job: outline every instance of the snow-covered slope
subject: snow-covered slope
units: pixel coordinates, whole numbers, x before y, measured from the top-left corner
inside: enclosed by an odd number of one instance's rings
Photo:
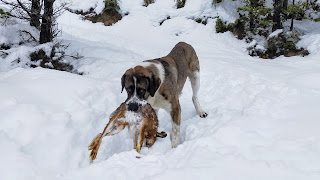
[[[223,7],[211,8],[211,0],[187,1],[186,7],[176,11],[173,0],[159,0],[147,7],[141,6],[142,1],[122,0],[121,9],[130,13],[112,27],[105,27],[101,23],[93,24],[87,21],[82,21],[78,15],[66,12],[57,20],[63,31],[61,39],[70,44],[69,52],[79,52],[85,57],[73,64],[86,75],[81,76],[69,73],[39,68],[33,69],[15,69],[8,72],[0,72],[0,179],[48,179],[182,179],[267,179],[299,179],[318,180],[320,176],[320,111],[320,36],[316,29],[302,37],[301,45],[306,46],[311,53],[308,57],[280,57],[274,60],[265,60],[248,56],[246,50],[246,43],[238,40],[230,33],[215,34],[215,19],[209,19],[206,26],[197,23],[190,18],[209,14],[228,14],[228,9]],[[95,135],[103,130],[110,114],[126,97],[125,93],[121,94],[120,78],[126,69],[143,60],[165,56],[178,41],[185,41],[194,47],[199,56],[201,69],[201,86],[199,98],[204,110],[210,115],[203,120],[197,116],[191,100],[192,92],[189,81],[185,86],[183,93],[180,98],[182,113],[181,135],[182,143],[175,149],[171,149],[170,138],[160,139],[150,148],[143,147],[140,159],[136,158],[137,154],[133,148],[132,138],[126,130],[117,135],[104,138],[96,161],[90,165],[87,147]],[[171,129],[170,117],[165,111],[159,111],[160,129],[170,133]],[[159,26],[159,22],[168,16],[172,17]]]

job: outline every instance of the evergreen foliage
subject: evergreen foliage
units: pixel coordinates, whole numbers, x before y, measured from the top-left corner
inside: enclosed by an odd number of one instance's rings
[[[245,30],[255,34],[259,33],[260,34],[266,34],[262,31],[268,31],[267,27],[274,24],[274,22],[272,22],[272,14],[271,16],[272,9],[267,7],[265,7],[265,0],[245,0],[243,1],[247,4],[243,7],[237,9],[240,15],[240,19],[245,23]]]
[[[182,8],[185,6],[186,0],[177,0],[177,9]]]
[[[4,10],[0,8],[0,18],[6,18],[10,16],[10,13],[9,12],[5,12]]]
[[[144,0],[144,6],[146,7],[151,4],[155,2],[155,0]]]
[[[319,4],[318,0],[312,0],[314,1],[310,0],[310,6],[312,10],[320,12],[320,2]]]
[[[222,0],[213,0],[212,4],[215,5],[222,2]]]
[[[227,31],[229,31],[228,24],[227,26],[226,22],[222,21],[218,16],[216,23],[216,32],[219,33],[223,33]]]
[[[234,23],[231,23],[227,24],[227,22],[223,21],[219,18],[217,18],[216,25],[216,32],[219,33],[223,33],[229,31],[230,31],[235,35],[239,38],[237,39],[243,39],[243,38],[245,35],[244,27],[244,23],[241,18],[237,19]]]
[[[293,29],[293,20],[301,20],[306,18],[306,12],[315,12],[315,9],[320,10],[317,0],[309,0],[305,2],[300,1],[295,5],[294,1],[282,0],[274,0],[273,8],[267,7],[265,4],[265,0],[240,0],[244,3],[243,7],[238,8],[239,18],[233,23],[227,23],[218,18],[216,22],[216,32],[219,33],[230,31],[240,39],[244,38],[248,42],[252,42],[248,50],[249,54],[253,56],[258,56],[262,58],[274,58],[283,55],[287,56],[300,55],[308,55],[308,51],[301,48],[296,48],[296,43],[300,40],[298,31]],[[290,31],[287,31],[282,25],[289,17],[291,20],[291,24]],[[275,36],[269,37],[270,34],[277,29],[282,29],[280,33]],[[320,21],[320,18],[315,18],[314,21]],[[214,0],[213,5],[219,2]]]
[[[105,2],[105,8],[104,6],[103,12],[108,11],[117,11],[117,13],[120,9],[119,5],[118,4],[117,0],[107,0],[103,1]]]
[[[284,12],[285,14],[290,17],[297,20],[302,20],[304,18],[305,12],[305,4],[299,4],[295,5],[291,4],[291,6],[290,4],[286,10],[284,10]]]

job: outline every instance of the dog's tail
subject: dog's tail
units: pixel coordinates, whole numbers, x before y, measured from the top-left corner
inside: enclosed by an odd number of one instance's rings
[[[156,133],[156,137],[165,138],[167,135],[167,133],[163,131],[159,133],[159,132]]]

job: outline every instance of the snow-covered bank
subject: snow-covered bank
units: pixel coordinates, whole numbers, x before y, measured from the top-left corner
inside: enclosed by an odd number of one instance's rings
[[[71,44],[69,51],[80,52],[85,58],[73,63],[85,76],[39,68],[33,69],[15,69],[8,72],[0,72],[0,179],[152,179],[278,179],[299,179],[318,180],[320,176],[320,114],[319,110],[320,104],[320,37],[319,33],[305,34],[301,42],[312,53],[307,57],[280,57],[274,60],[265,60],[248,56],[246,50],[246,43],[235,39],[231,33],[215,34],[215,20],[209,18],[207,26],[197,23],[186,17],[205,12],[209,0],[196,1],[180,10],[174,10],[172,0],[157,1],[146,8],[141,6],[142,1],[123,0],[121,6],[130,13],[111,28],[81,20],[79,16],[66,12],[57,20],[63,31],[61,39]],[[197,116],[191,100],[192,90],[188,81],[180,99],[182,110],[182,144],[175,149],[171,149],[170,138],[160,139],[149,149],[144,147],[141,153],[143,157],[137,160],[131,137],[126,130],[115,136],[104,138],[96,162],[90,165],[87,147],[94,136],[103,129],[108,120],[109,115],[126,97],[125,93],[121,94],[120,78],[126,69],[143,60],[165,56],[178,41],[184,41],[193,45],[200,59],[201,73],[201,85],[199,99],[205,111],[210,115],[203,120]],[[160,131],[164,130],[170,134],[171,124],[167,113],[159,111]],[[172,16],[159,27],[159,21],[168,15]]]

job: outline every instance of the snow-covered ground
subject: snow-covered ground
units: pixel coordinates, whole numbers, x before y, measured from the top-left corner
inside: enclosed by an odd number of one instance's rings
[[[93,24],[87,21],[82,21],[78,15],[66,12],[57,20],[63,32],[61,39],[70,44],[69,53],[79,52],[85,57],[73,64],[86,75],[81,76],[69,73],[39,68],[27,69],[18,68],[0,72],[0,180],[85,179],[216,179],[224,180],[231,179],[251,180],[262,179],[320,180],[320,35],[315,23],[300,24],[306,32],[300,43],[312,53],[306,57],[282,57],[272,60],[265,60],[247,55],[245,42],[237,40],[231,33],[215,34],[215,19],[209,19],[206,26],[197,23],[189,18],[218,14],[231,21],[236,16],[228,14],[227,4],[211,9],[211,0],[187,1],[186,7],[178,10],[174,9],[174,0],[159,0],[147,7],[141,6],[142,1],[122,0],[121,9],[130,14],[112,27],[105,27],[101,23]],[[200,103],[209,116],[203,120],[197,116],[191,100],[192,92],[189,81],[187,82],[180,100],[182,111],[181,137],[182,143],[175,149],[171,149],[170,138],[160,139],[150,148],[143,147],[140,159],[136,158],[137,154],[133,148],[132,138],[126,130],[117,135],[104,138],[97,158],[93,164],[89,164],[89,153],[87,147],[95,135],[103,130],[110,114],[126,97],[125,93],[121,93],[120,79],[126,69],[143,60],[165,56],[178,41],[185,41],[194,47],[200,59],[201,75]],[[166,131],[169,135],[171,130],[170,116],[164,111],[159,111],[160,131]],[[159,27],[159,23],[168,16],[172,17]],[[91,3],[84,3],[80,8],[84,9]]]

